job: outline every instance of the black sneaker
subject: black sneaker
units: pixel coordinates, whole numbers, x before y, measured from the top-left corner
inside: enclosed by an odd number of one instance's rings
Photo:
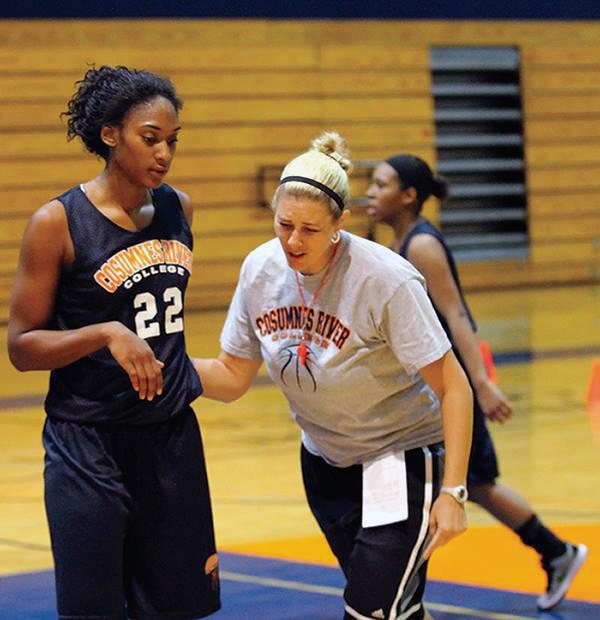
[[[586,546],[582,544],[575,546],[567,542],[567,551],[562,555],[548,562],[544,560],[542,562],[542,568],[546,571],[548,579],[547,591],[537,599],[537,608],[543,611],[552,609],[563,599],[577,573],[587,558],[588,550]]]

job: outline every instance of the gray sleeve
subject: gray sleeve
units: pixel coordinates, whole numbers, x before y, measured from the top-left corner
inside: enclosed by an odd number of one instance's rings
[[[414,373],[429,364],[441,358],[451,347],[450,343],[439,321],[423,284],[417,278],[412,278],[401,284],[384,308],[380,329],[386,341],[393,351],[396,357],[408,372]]]
[[[239,280],[229,308],[225,323],[220,338],[221,349],[225,352],[231,355],[245,359],[261,359],[261,354],[260,343],[254,331],[253,324],[248,312],[244,291],[244,266],[242,266]]]

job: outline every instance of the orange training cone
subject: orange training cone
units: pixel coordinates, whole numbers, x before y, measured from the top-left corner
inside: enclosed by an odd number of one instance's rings
[[[488,341],[479,341],[480,354],[481,353],[486,370],[488,376],[493,383],[497,382],[494,363],[490,347]]]
[[[592,434],[595,441],[600,445],[600,400],[589,404],[587,408],[589,416]]]
[[[600,406],[600,359],[593,362],[586,398],[586,403],[588,407],[596,406]]]

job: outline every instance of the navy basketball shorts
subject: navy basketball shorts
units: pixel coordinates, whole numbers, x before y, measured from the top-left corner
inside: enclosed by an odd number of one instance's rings
[[[43,436],[45,451],[45,499],[55,565],[58,612],[61,619],[121,620],[125,618],[144,619],[190,619],[207,616],[220,608],[218,565],[215,547],[211,506],[200,431],[193,411],[189,408],[166,422],[146,425],[83,425],[47,418]]]
[[[387,525],[362,528],[362,465],[343,468],[333,467],[321,458],[310,453],[302,445],[301,458],[304,485],[309,505],[347,579],[344,595],[345,609],[344,620],[372,620],[378,618],[389,620],[420,620],[425,617],[422,601],[428,564],[421,559],[427,538],[431,505],[438,494],[443,472],[443,444],[410,450],[405,453],[406,462],[409,516],[407,520]]]
[[[499,474],[498,464],[495,449],[492,438],[489,432],[484,414],[476,399],[474,401],[472,443],[469,463],[467,483],[469,488],[482,484],[487,484],[494,483]]]

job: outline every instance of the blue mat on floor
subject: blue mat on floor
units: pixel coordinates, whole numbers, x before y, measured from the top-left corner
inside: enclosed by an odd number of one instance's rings
[[[222,587],[223,609],[212,617],[222,620],[340,620],[343,616],[343,605],[341,595],[344,580],[340,570],[322,566],[226,553],[221,553]],[[584,620],[600,619],[600,605],[574,601],[564,601],[555,612],[542,614],[535,610],[535,596],[499,590],[432,581],[427,586],[426,601],[436,620],[479,619],[497,618],[500,613],[507,619],[532,618],[552,620]],[[53,574],[48,571],[1,577],[0,582],[0,619],[5,620],[52,620],[56,618]]]

